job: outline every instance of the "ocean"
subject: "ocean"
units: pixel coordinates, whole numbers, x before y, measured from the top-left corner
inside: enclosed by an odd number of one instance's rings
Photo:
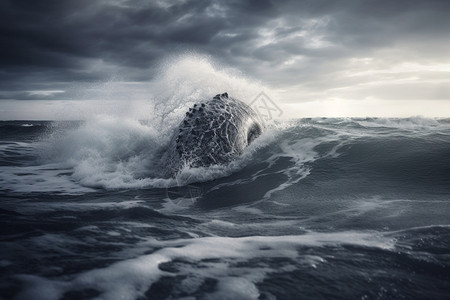
[[[404,118],[324,118],[289,120],[273,124],[245,150],[241,157],[227,165],[184,169],[173,179],[162,176],[165,163],[160,159],[174,126],[158,131],[148,122],[104,116],[85,121],[0,121],[0,299],[342,299],[450,299],[450,119]]]

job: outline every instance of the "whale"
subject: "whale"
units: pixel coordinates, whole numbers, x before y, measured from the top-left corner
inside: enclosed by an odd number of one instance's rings
[[[225,92],[195,104],[186,112],[184,118],[176,129],[170,141],[165,160],[170,174],[175,174],[185,167],[197,168],[228,163],[240,156],[246,147],[252,143],[257,137],[261,135],[264,129],[264,125],[257,114],[250,106],[239,100],[231,97]]]

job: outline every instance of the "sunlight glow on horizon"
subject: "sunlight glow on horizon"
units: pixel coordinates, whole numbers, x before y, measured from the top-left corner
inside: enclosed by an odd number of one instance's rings
[[[299,103],[286,103],[273,99],[276,104],[282,109],[283,113],[280,119],[285,120],[298,118],[321,117],[360,117],[403,118],[419,116],[429,118],[449,118],[450,104],[448,100],[425,100],[393,101],[372,99],[356,100],[332,99],[327,100],[307,101]],[[152,118],[152,106],[151,101],[138,100],[127,102],[120,100],[37,100],[29,101],[5,100],[0,111],[1,120],[81,120],[90,119],[98,115],[110,115],[143,120]]]
[[[336,99],[332,100],[322,100],[299,103],[282,104],[283,113],[283,117],[289,118],[328,117],[358,117],[363,118],[368,117],[391,118],[405,118],[419,116],[429,118],[448,118],[449,114],[450,104],[448,100],[423,100],[395,101],[370,99],[360,100],[351,100]]]
[[[204,97],[210,94],[225,92],[249,104],[259,92],[264,91],[284,112],[283,118],[334,117],[406,117],[419,116],[435,118],[450,118],[450,63],[415,63],[403,61],[387,64],[379,57],[369,57],[351,58],[342,63],[342,68],[332,74],[317,76],[309,81],[280,88],[276,86],[271,87],[242,74],[239,70],[220,65],[211,57],[193,53],[185,55],[170,57],[166,59],[161,72],[154,80],[146,82],[128,81],[116,79],[110,81],[70,85],[68,90],[57,89],[24,91],[29,94],[45,96],[70,94],[73,99],[37,100],[3,100],[0,115],[0,120],[77,120],[90,118],[97,114],[107,114],[144,119],[151,118],[150,108],[153,100],[168,101],[174,97],[183,98],[191,102],[193,96]],[[301,64],[301,59],[292,62]]]

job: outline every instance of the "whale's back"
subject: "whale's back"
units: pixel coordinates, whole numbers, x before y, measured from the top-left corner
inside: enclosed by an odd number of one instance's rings
[[[168,152],[169,156],[169,168],[175,172],[185,165],[192,167],[199,167],[226,163],[240,155],[245,148],[257,137],[261,134],[263,127],[256,113],[247,105],[239,100],[228,97],[227,93],[215,96],[213,99],[195,105],[186,112],[186,116],[179,126],[170,143]]]

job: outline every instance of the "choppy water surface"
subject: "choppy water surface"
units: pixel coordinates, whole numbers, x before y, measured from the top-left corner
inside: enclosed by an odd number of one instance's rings
[[[450,292],[450,121],[420,118],[398,119],[302,119],[270,128],[245,151],[241,159],[229,165],[198,169],[185,169],[175,178],[162,177],[160,155],[168,141],[168,135],[154,130],[148,123],[101,117],[87,122],[0,122],[0,271],[0,299],[321,299],[449,299]]]

